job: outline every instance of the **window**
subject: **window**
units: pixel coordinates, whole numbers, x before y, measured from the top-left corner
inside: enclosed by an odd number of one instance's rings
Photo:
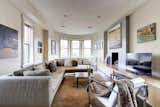
[[[67,40],[62,40],[60,41],[61,45],[61,56],[62,58],[66,58],[69,57],[69,41]]]
[[[91,55],[91,40],[84,40],[83,52],[83,56],[86,57],[90,57]]]
[[[73,57],[71,58],[80,57],[90,57],[91,55],[91,40],[61,40],[61,52],[60,52],[61,54],[61,58],[68,58]]]
[[[28,65],[33,63],[33,28],[29,25],[25,24],[24,27],[24,34],[23,49],[23,66]]]
[[[76,40],[73,40],[72,43],[71,48],[72,46],[71,53],[71,57],[80,57],[80,41]]]

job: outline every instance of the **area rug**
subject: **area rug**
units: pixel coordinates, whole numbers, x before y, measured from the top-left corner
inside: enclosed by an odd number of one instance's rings
[[[73,76],[72,78],[70,77],[66,78],[65,78],[62,83],[55,97],[53,102],[52,107],[89,107],[89,100],[87,92],[87,87],[88,83],[86,79],[79,79],[79,88],[76,87],[76,80]]]

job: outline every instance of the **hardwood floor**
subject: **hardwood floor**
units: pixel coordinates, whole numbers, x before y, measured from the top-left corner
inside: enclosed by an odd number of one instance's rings
[[[83,79],[80,79],[79,82],[79,88],[76,87],[76,80],[75,78],[67,77],[69,78],[65,78],[63,82],[60,87],[60,88],[57,93],[53,102],[53,106],[51,107],[89,107],[89,100],[87,92],[87,84],[88,84],[87,80]]]

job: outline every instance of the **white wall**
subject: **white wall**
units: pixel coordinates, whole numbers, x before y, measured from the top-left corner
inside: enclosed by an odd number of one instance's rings
[[[0,75],[7,73],[9,73],[9,72],[14,70],[20,67],[21,63],[21,19],[20,14],[16,8],[14,8],[9,2],[8,4],[8,0],[0,0],[0,24],[2,24],[12,28],[18,31],[18,57],[16,58],[4,59],[0,59]]]
[[[53,30],[49,29],[48,42],[48,56],[49,58],[47,59],[52,60],[56,58],[59,58],[60,52],[59,54],[60,51],[59,46],[60,48],[59,44],[60,46],[60,39],[59,35],[56,34]],[[51,55],[51,40],[55,40],[56,42],[56,55]]]
[[[0,59],[0,75],[6,74],[14,71],[15,70],[19,69],[21,66],[21,36],[21,12],[16,8],[7,0],[0,0],[0,24],[2,24],[12,28],[18,31],[18,57],[16,58]],[[34,45],[35,48],[34,53],[34,63],[38,63],[42,62],[42,55],[37,53],[37,50],[38,40],[42,41],[42,30],[43,28],[41,27],[37,24],[36,24],[29,19],[28,21],[29,21],[33,24],[34,30],[34,40],[35,38]]]
[[[130,17],[130,52],[149,52],[153,53],[153,70],[155,71],[159,71],[160,73],[160,0],[148,0],[147,4],[133,13]],[[137,29],[138,29],[147,25],[154,23],[154,22],[157,23],[157,35],[156,40],[148,42],[142,43],[137,43]]]

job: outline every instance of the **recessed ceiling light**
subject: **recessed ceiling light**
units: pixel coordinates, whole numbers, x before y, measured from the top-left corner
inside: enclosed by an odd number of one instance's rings
[[[67,17],[69,16],[66,14],[64,14],[65,19]]]
[[[92,26],[88,26],[89,30],[90,29],[94,28]]]
[[[97,18],[101,18],[101,16],[97,16]]]
[[[61,26],[63,28],[66,26]]]

